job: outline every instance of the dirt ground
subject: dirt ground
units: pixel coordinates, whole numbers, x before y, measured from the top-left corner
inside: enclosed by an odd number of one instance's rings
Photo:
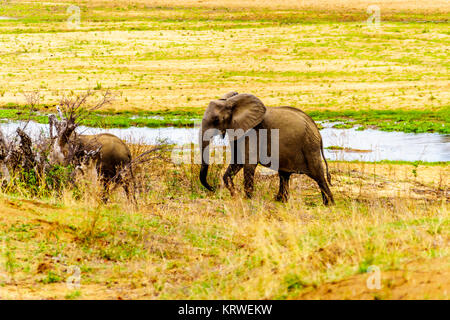
[[[450,239],[448,229],[448,166],[372,164],[330,162],[337,205],[330,208],[322,206],[317,186],[307,177],[296,175],[291,179],[291,198],[286,205],[275,203],[273,197],[278,186],[278,177],[257,173],[254,200],[245,200],[242,196],[241,176],[236,177],[237,196],[233,198],[221,187],[215,196],[207,195],[200,187],[196,193],[184,193],[182,187],[190,184],[189,171],[170,165],[154,164],[161,172],[151,166],[144,171],[156,174],[151,180],[151,191],[139,196],[139,210],[133,209],[122,194],[113,195],[113,203],[106,205],[94,204],[91,188],[86,200],[72,200],[70,191],[61,199],[40,200],[2,194],[0,200],[0,265],[0,299],[409,299],[448,299],[450,274],[448,251]],[[368,278],[375,279],[376,273],[368,272],[372,266],[379,267],[381,289],[370,289],[367,285]],[[69,287],[67,282],[74,274],[73,265],[80,268],[80,288]],[[205,288],[210,281],[216,284]]]
[[[367,300],[380,299],[405,300],[418,299],[443,299],[448,300],[450,296],[450,261],[446,258],[436,258],[431,260],[423,261],[418,260],[405,265],[404,268],[397,270],[380,271],[381,289],[369,285],[372,289],[368,287],[367,282],[371,283],[369,277],[372,277],[372,273],[356,275],[343,280],[324,284],[317,287],[304,290],[307,291],[296,298],[299,299],[317,299],[324,300],[347,299]]]
[[[341,300],[345,299],[360,300],[403,300],[426,299],[439,299],[448,300],[450,296],[450,261],[446,258],[436,258],[431,260],[421,261],[415,261],[405,265],[404,269],[396,270],[380,271],[381,289],[369,289],[367,283],[371,274],[359,274],[346,279],[305,289],[304,294],[289,299],[308,300]],[[63,283],[57,283],[44,286],[29,282],[16,283],[12,282],[7,286],[0,289],[0,299],[53,299],[67,294],[67,285]],[[98,284],[82,284],[83,299],[146,299],[145,290],[138,290],[125,286],[106,287]],[[45,267],[51,268],[51,263],[41,264],[43,273]],[[8,276],[0,274],[0,279]]]

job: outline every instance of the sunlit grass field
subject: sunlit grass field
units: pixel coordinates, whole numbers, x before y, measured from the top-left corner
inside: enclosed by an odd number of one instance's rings
[[[80,6],[80,29],[74,29],[66,22],[72,14],[67,12],[68,4],[64,2],[12,1],[0,4],[0,16],[15,17],[19,20],[0,20],[0,53],[2,65],[0,72],[0,106],[26,104],[20,92],[39,89],[43,96],[41,104],[53,107],[61,93],[89,89],[112,89],[118,95],[110,111],[175,110],[203,110],[210,100],[232,90],[253,93],[270,106],[290,105],[309,110],[416,109],[434,111],[449,108],[448,56],[449,38],[448,6],[431,0],[429,7],[416,8],[409,2],[379,2],[381,22],[378,28],[367,24],[368,15],[365,3],[341,5],[336,1],[327,1],[319,8],[309,1],[310,7],[300,8],[292,1],[280,1],[280,7],[269,4],[279,1],[257,1],[245,10],[239,7],[246,4],[239,1],[199,2],[191,8],[188,2],[181,6],[169,1],[71,1]]]

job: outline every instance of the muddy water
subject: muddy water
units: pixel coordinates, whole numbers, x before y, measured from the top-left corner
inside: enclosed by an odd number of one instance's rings
[[[349,129],[338,129],[332,128],[332,124],[323,123],[324,127],[321,131],[325,147],[336,146],[344,148],[344,150],[337,150],[325,149],[326,159],[337,160],[350,160],[373,161],[386,160],[425,161],[429,162],[450,161],[450,135],[443,135],[432,133],[425,133],[417,134],[398,132],[385,132],[371,129],[359,131],[355,128]],[[80,127],[76,131],[85,134],[96,134],[102,132],[112,133],[129,142],[139,143],[152,145],[161,142],[182,145],[193,142],[197,145],[198,137],[198,129],[192,128],[143,128],[107,129]],[[37,137],[41,131],[48,135],[48,126],[30,122],[25,130],[33,137]],[[0,124],[0,127],[6,135],[13,136],[17,127],[24,127],[24,122],[9,122]],[[223,144],[223,141],[216,140],[217,144]]]

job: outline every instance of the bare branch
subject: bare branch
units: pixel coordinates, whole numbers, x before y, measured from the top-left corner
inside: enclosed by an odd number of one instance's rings
[[[61,120],[62,121],[67,119],[65,118],[62,111],[61,110],[59,105],[57,105],[56,108],[58,112],[59,116]],[[61,105],[64,105],[62,102]]]
[[[161,158],[161,156],[159,155],[151,157],[148,157],[148,156],[157,152],[158,151],[164,150],[166,146],[162,145],[153,148],[149,150],[142,153],[136,157],[126,165],[118,172],[116,174],[112,180],[114,181],[118,178],[123,179],[123,176],[128,172],[132,172],[133,170],[133,166],[147,162],[153,160],[157,158]]]
[[[27,102],[27,105],[29,105],[29,113],[27,121],[21,130],[25,130],[31,120],[32,115],[35,110],[35,106],[39,105],[41,99],[39,90],[34,90],[36,91],[26,92],[22,92]]]
[[[151,149],[147,151],[142,153],[133,159],[130,163],[130,165],[135,165],[144,163],[149,161],[150,160],[155,158],[156,157],[148,158],[147,156],[161,150],[165,150],[165,146],[161,145],[163,146],[158,146]]]
[[[74,98],[63,96],[60,101],[61,108],[57,107],[61,120],[65,119],[67,121],[79,126],[84,119],[92,112],[99,109],[104,106],[110,104],[114,99],[114,97],[110,90],[107,90],[102,93],[102,97],[95,103],[91,104],[89,101],[94,94],[94,92],[88,89],[85,93],[78,95]]]
[[[4,160],[7,156],[9,149],[8,147],[4,136],[2,130],[0,130],[0,160]]]
[[[33,110],[35,106],[39,105],[40,101],[40,94],[39,90],[34,90],[36,91],[26,92],[22,92],[27,102],[27,103],[31,108]]]
[[[49,118],[49,129],[50,139],[53,140],[54,138],[53,132],[53,128],[54,126],[56,130],[57,129],[56,126],[58,122],[57,121],[56,116],[52,114],[53,115],[49,115],[48,120]],[[57,131],[58,133],[58,130]]]
[[[16,131],[19,136],[21,140],[20,144],[20,148],[22,152],[23,160],[23,166],[25,170],[31,170],[36,164],[35,156],[32,150],[32,141],[30,137],[21,129],[19,128],[18,127]]]

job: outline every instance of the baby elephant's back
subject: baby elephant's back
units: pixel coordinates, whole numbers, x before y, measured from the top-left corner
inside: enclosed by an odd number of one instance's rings
[[[100,159],[102,171],[107,174],[115,175],[117,168],[129,163],[131,160],[131,153],[127,145],[120,139],[116,136],[108,133],[102,133],[104,134],[92,135],[81,135],[80,138],[82,142],[86,149],[91,150],[95,150],[99,147],[101,147],[100,152]]]

